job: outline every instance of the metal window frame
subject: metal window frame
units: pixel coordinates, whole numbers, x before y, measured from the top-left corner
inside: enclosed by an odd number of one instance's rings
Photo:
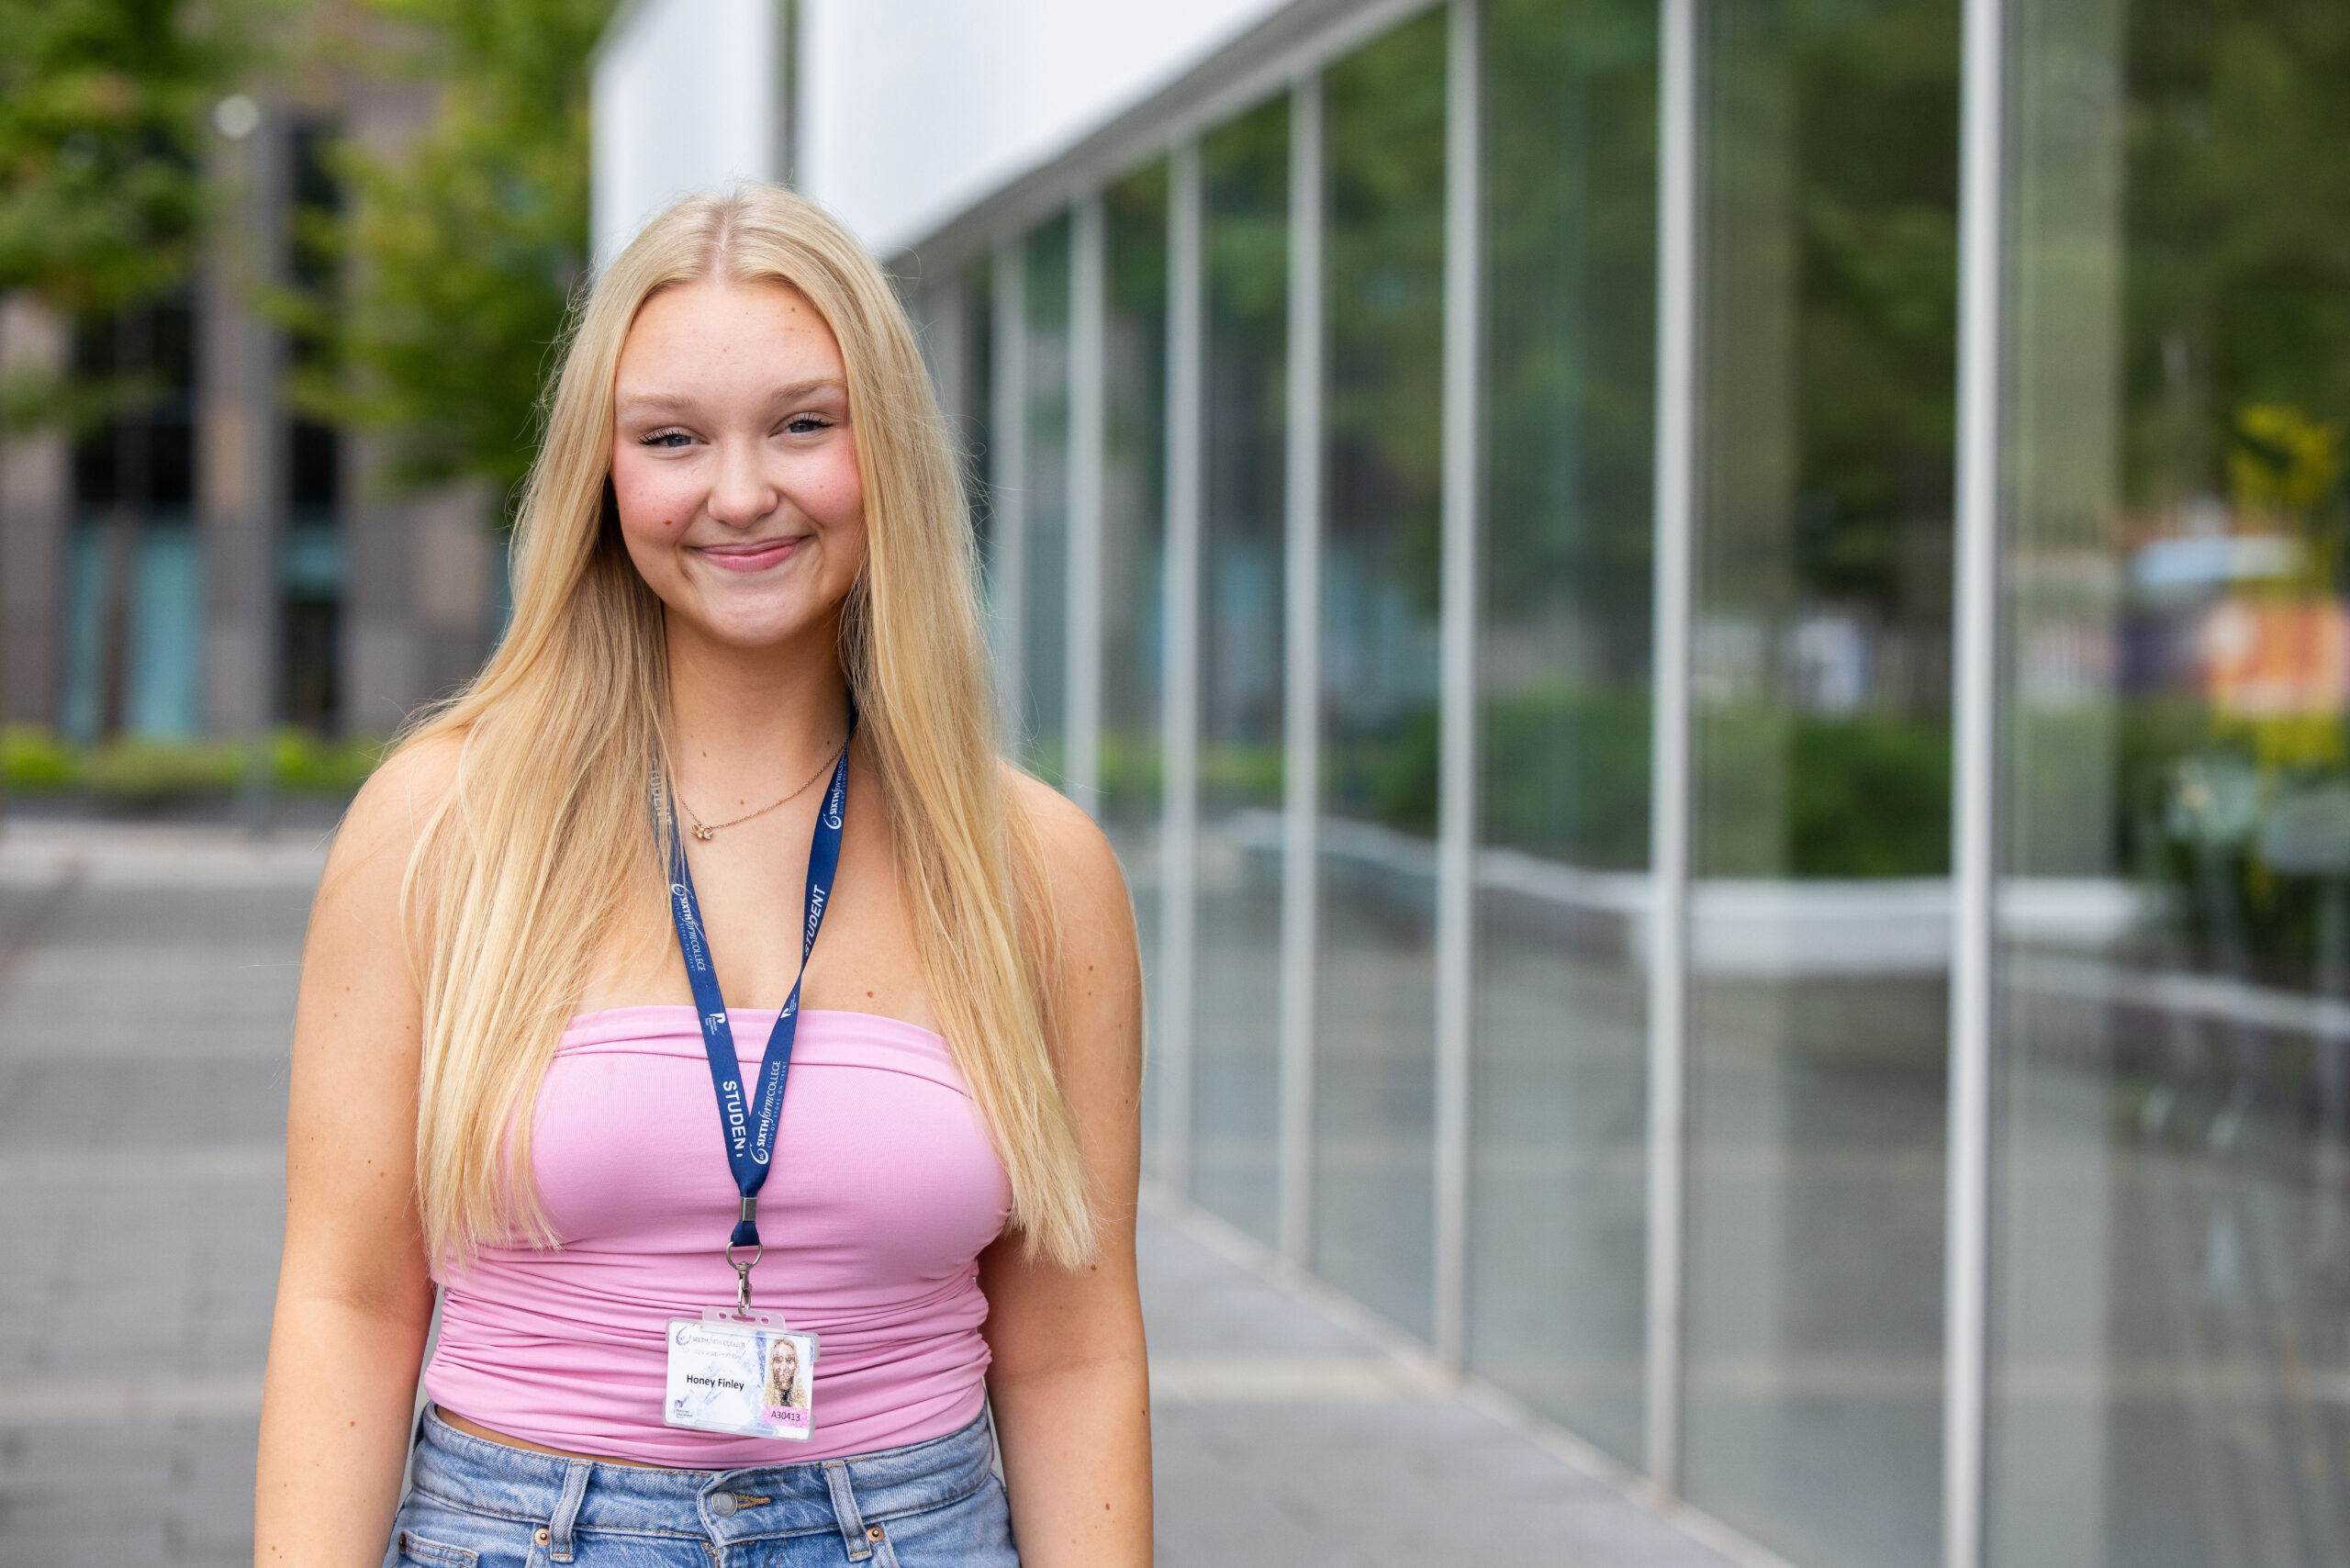
[[[1197,965],[1198,745],[1201,684],[1200,585],[1203,484],[1204,292],[1201,160],[1198,141],[1187,139],[1172,151],[1169,168],[1167,441],[1165,554],[1166,639],[1161,722],[1164,784],[1160,846],[1161,924],[1158,1002],[1161,1181],[1181,1197],[1191,1194]]]
[[[2004,0],[1965,0],[1963,15],[1959,359],[1953,555],[1953,881],[1945,1243],[1943,1555],[1944,1568],[1980,1568],[1985,1553],[1988,1383],[1998,831],[1999,577],[2003,400],[2006,47]]]
[[[1016,231],[997,240],[990,270],[992,324],[990,493],[991,545],[990,573],[999,727],[1006,752],[1017,756],[1026,750],[1025,591],[1027,572],[1028,445],[1026,290],[1024,235]]]
[[[1474,879],[1478,826],[1477,688],[1479,646],[1482,311],[1482,13],[1479,0],[1449,0],[1441,413],[1440,673],[1434,1118],[1434,1339],[1438,1361],[1454,1371],[1465,1366],[1472,1148],[1476,908]]]
[[[770,129],[773,177],[777,183],[795,189],[800,182],[802,47],[802,7],[799,0],[778,0],[775,11],[775,68],[777,79]]]
[[[1649,1480],[1662,1496],[1677,1496],[1681,1484],[1686,1233],[1688,932],[1692,795],[1691,666],[1698,474],[1697,435],[1700,186],[1700,0],[1661,0],[1655,402],[1651,801],[1648,1003],[1648,1091],[1645,1448]]]
[[[1064,592],[1063,773],[1065,792],[1091,814],[1099,816],[1101,805],[1100,754],[1103,682],[1106,380],[1105,211],[1098,188],[1072,203],[1067,530]]]
[[[1284,748],[1278,1141],[1280,1252],[1301,1268],[1310,1268],[1313,1249],[1319,874],[1321,636],[1320,572],[1325,499],[1324,409],[1326,364],[1325,296],[1326,153],[1323,82],[1318,71],[1300,76],[1291,91],[1284,528]]]

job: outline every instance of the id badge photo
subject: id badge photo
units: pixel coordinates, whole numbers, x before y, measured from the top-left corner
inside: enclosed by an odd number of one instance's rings
[[[667,1373],[663,1413],[666,1426],[750,1437],[805,1440],[812,1435],[812,1378],[818,1346],[816,1335],[789,1332],[779,1315],[711,1307],[699,1318],[676,1317],[667,1321]]]

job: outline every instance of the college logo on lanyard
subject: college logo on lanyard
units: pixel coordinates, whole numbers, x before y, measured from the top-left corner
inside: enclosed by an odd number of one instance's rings
[[[790,1332],[780,1313],[752,1309],[750,1274],[763,1254],[756,1221],[757,1194],[771,1167],[798,1017],[801,979],[797,977],[770,1036],[753,1083],[746,1090],[674,812],[666,814],[670,902],[681,953],[693,993],[717,1102],[729,1166],[739,1193],[737,1218],[723,1254],[737,1274],[737,1298],[733,1306],[707,1305],[698,1317],[673,1317],[667,1321],[667,1374],[663,1412],[665,1425],[732,1434],[803,1440],[812,1435],[812,1375],[818,1350],[816,1335]],[[843,834],[849,747],[844,744],[811,840],[800,978],[816,940],[835,879]]]

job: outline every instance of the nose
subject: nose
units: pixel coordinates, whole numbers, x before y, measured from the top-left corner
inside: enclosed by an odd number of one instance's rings
[[[778,493],[763,470],[762,456],[756,443],[732,440],[719,442],[715,479],[709,497],[708,509],[713,520],[733,529],[752,527],[773,512],[778,502]]]

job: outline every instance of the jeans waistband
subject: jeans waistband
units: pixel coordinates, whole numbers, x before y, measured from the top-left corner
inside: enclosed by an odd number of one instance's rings
[[[509,1447],[457,1430],[428,1408],[414,1448],[413,1490],[479,1513],[538,1523],[547,1528],[552,1561],[569,1562],[574,1529],[693,1535],[722,1543],[837,1529],[853,1560],[863,1561],[872,1551],[867,1537],[878,1521],[954,1502],[986,1484],[991,1473],[991,1445],[986,1415],[947,1436],[904,1447],[841,1459],[724,1471],[652,1468],[560,1457]]]

